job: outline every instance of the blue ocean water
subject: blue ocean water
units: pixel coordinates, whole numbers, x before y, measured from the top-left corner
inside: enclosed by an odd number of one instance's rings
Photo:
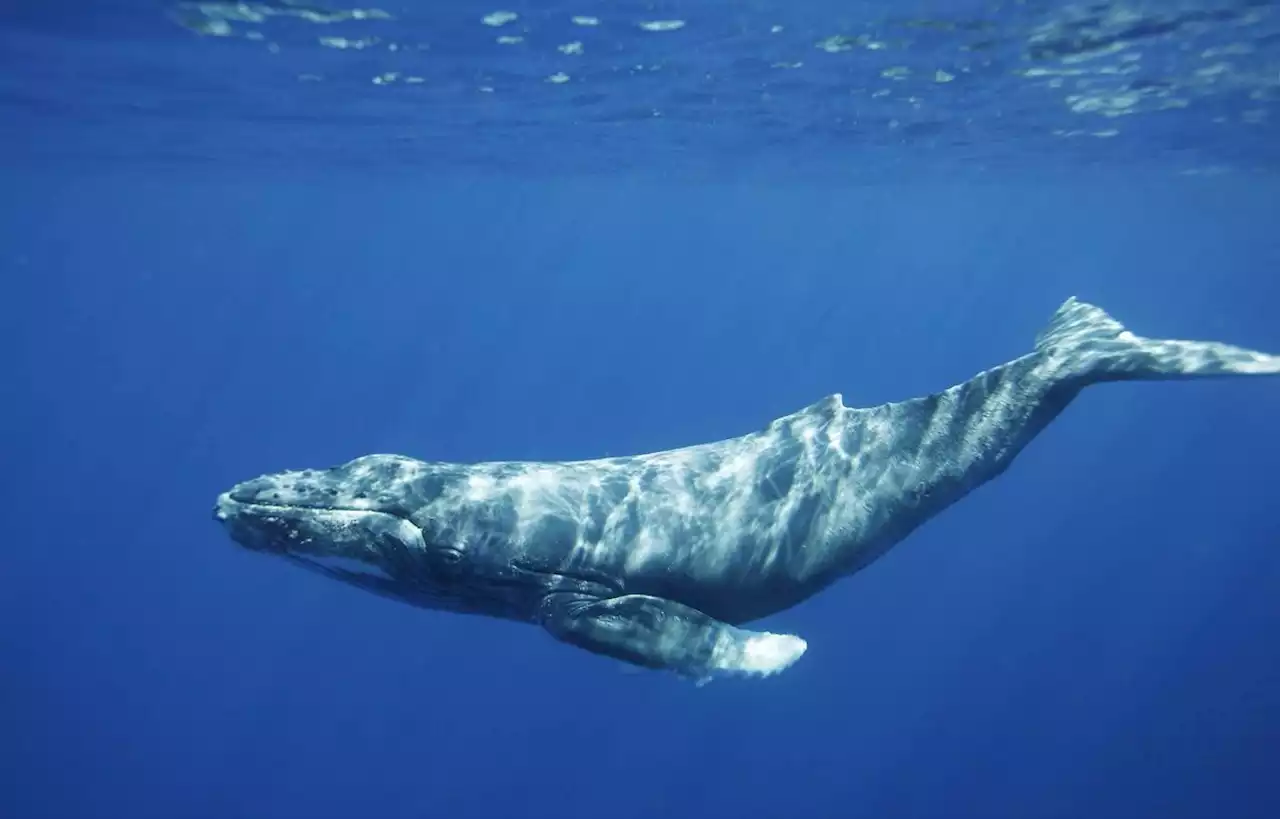
[[[0,817],[79,817],[780,817],[1272,817],[1280,814],[1280,527],[1274,519],[1280,382],[1266,379],[1101,385],[1088,391],[998,479],[937,518],[873,566],[759,626],[804,636],[809,653],[781,676],[700,686],[568,648],[528,625],[412,609],[235,547],[209,514],[217,492],[254,475],[389,451],[432,460],[569,459],[652,451],[742,434],[837,391],[854,407],[930,393],[1025,352],[1055,307],[1070,294],[1101,304],[1141,334],[1222,340],[1280,352],[1280,133],[1280,10],[1271,2],[1216,0],[1076,4],[1059,2],[408,2],[395,6],[69,1],[0,7],[1,335],[7,369],[0,437],[6,539],[0,571]]]

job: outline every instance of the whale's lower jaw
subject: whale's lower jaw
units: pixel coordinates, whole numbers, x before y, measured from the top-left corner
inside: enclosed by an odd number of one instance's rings
[[[328,573],[332,576],[365,575],[390,579],[392,573],[388,560],[388,547],[425,553],[425,546],[421,530],[410,522],[390,514],[372,511],[307,507],[237,501],[230,492],[219,495],[214,510],[214,518],[222,524],[233,541],[247,550],[291,558],[305,566],[335,570]]]

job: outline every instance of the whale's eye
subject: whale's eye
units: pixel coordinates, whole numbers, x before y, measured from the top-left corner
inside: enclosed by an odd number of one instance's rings
[[[455,565],[462,561],[463,556],[461,551],[453,548],[444,548],[439,550],[439,559],[444,563],[448,565]]]

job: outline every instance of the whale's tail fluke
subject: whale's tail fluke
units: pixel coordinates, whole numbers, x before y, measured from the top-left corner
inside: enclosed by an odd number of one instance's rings
[[[1073,298],[1069,299],[1056,311],[1049,324],[1036,339],[1036,351],[1055,360],[1064,378],[1082,380],[1085,384],[1103,381],[1132,380],[1152,380],[1280,374],[1280,357],[1218,342],[1143,338],[1135,335],[1100,308]]]

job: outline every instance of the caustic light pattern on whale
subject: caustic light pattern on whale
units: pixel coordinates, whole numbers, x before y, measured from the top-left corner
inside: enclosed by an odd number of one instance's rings
[[[433,463],[395,455],[369,455],[329,469],[279,472],[241,483],[219,497],[214,514],[236,542],[249,549],[276,555],[349,584],[418,606],[518,620],[539,625],[560,640],[602,655],[703,680],[726,674],[764,676],[786,669],[806,651],[806,642],[797,636],[748,630],[743,623],[786,609],[871,563],[927,520],[1005,470],[1020,451],[1088,385],[1107,381],[1280,374],[1280,358],[1217,342],[1146,339],[1135,335],[1100,309],[1072,298],[1061,306],[1031,352],[935,394],[869,408],[846,408],[838,394],[737,438],[644,455],[573,462]]]

